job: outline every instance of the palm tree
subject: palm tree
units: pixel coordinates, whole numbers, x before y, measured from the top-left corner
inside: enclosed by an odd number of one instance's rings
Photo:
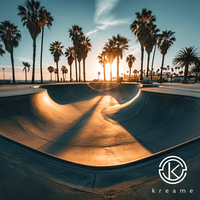
[[[60,61],[60,56],[64,55],[63,54],[62,50],[63,46],[61,46],[61,42],[55,41],[56,42],[52,42],[50,45],[50,49],[49,49],[54,58],[54,62],[56,62],[57,74],[57,82],[59,82],[59,76],[58,63],[59,59]]]
[[[31,71],[30,70],[30,64],[27,62],[22,62],[22,63],[24,66],[23,71],[25,71],[25,82],[27,82],[27,72]]]
[[[153,24],[154,27],[152,36],[154,41],[154,49],[152,61],[151,71],[153,72],[154,69],[153,68],[154,61],[156,49],[158,42],[159,35],[158,32],[160,32],[160,29],[157,29],[155,24],[154,26]],[[151,74],[151,81],[152,79],[152,72]]]
[[[109,42],[105,44],[105,45],[103,49],[105,52],[105,53],[107,60],[110,65],[110,81],[112,81],[112,64],[116,56],[115,55],[115,50],[113,45],[113,41],[111,40],[109,40]]]
[[[84,36],[83,38],[82,36],[82,46],[81,51],[82,51],[81,53],[83,61],[83,79],[85,83],[86,80],[85,65],[85,61],[87,57],[89,51],[91,51],[91,48],[92,46],[89,38]]]
[[[19,12],[18,14],[21,18],[22,23],[23,21],[23,26],[26,26],[29,31],[30,34],[32,39],[33,39],[33,64],[32,79],[32,83],[34,83],[35,77],[35,66],[36,48],[36,39],[39,34],[40,34],[41,30],[41,26],[40,15],[42,9],[43,11],[43,6],[42,8],[39,1],[31,0],[26,0],[23,5],[24,6],[20,5],[18,7]]]
[[[51,13],[44,9],[41,9],[40,12],[40,20],[42,32],[41,43],[41,50],[40,63],[40,67],[41,79],[41,83],[43,83],[42,65],[42,60],[43,48],[43,44],[44,30],[45,24],[49,29],[51,25],[52,27],[53,17],[52,18]]]
[[[153,25],[150,27],[149,28],[149,34],[148,34],[144,43],[144,46],[146,51],[148,55],[147,60],[147,76],[148,78],[149,67],[150,55],[152,51],[154,46],[155,46],[156,49],[157,39],[158,36],[157,33],[159,30],[160,29],[156,29],[156,25],[151,24]],[[155,57],[155,54],[154,55]]]
[[[104,73],[104,83],[106,81],[106,77],[105,73],[106,69],[105,71],[105,66],[108,61],[106,59],[106,55],[105,51],[103,51],[96,57],[99,59],[99,63],[102,65]]]
[[[63,81],[65,81],[64,74],[68,73],[68,68],[67,70],[66,66],[63,65],[61,68],[61,71],[63,75]]]
[[[143,62],[144,48],[144,44],[146,39],[148,35],[150,30],[149,30],[150,28],[156,20],[154,15],[152,15],[152,11],[151,10],[147,10],[143,8],[141,14],[138,12],[135,13],[137,19],[131,24],[130,28],[134,34],[137,38],[137,41],[139,41],[141,46],[141,71],[142,73],[143,71]],[[141,73],[140,78],[140,80],[143,80],[143,74]]]
[[[50,66],[47,68],[49,72],[51,75],[51,82],[52,80],[52,73],[55,71],[53,66]]]
[[[116,38],[114,35],[111,40],[110,38],[109,41],[112,45],[115,51],[115,55],[117,58],[117,83],[119,80],[119,58],[123,59],[123,54],[124,50],[128,50],[129,45],[128,44],[128,39],[124,37],[120,36],[122,35],[117,34]]]
[[[65,57],[67,57],[68,63],[70,66],[70,83],[72,80],[72,66],[71,66],[74,60],[74,55],[73,57],[74,53],[74,47],[68,47],[67,49],[66,47]]]
[[[2,55],[6,53],[5,52],[3,49],[3,45],[0,44],[0,56],[4,56]]]
[[[126,58],[126,62],[128,63],[129,71],[129,83],[130,81],[131,73],[131,69],[132,67],[134,61],[135,63],[136,58],[131,54],[129,54]]]
[[[72,29],[69,29],[69,36],[73,42],[74,47],[75,51],[75,63],[76,77],[76,81],[78,81],[77,66],[77,54],[78,46],[80,42],[83,35],[82,28],[77,25],[72,25]]]
[[[200,53],[198,52],[197,51],[197,47],[195,50],[194,46],[192,47],[188,47],[190,48],[185,47],[185,49],[180,50],[173,60],[172,62],[174,66],[175,65],[180,64],[178,65],[183,66],[185,67],[184,74],[184,81],[186,81],[188,72],[188,69],[190,65],[200,63]]]
[[[160,49],[162,56],[162,62],[161,69],[160,82],[162,82],[162,73],[164,64],[164,60],[166,53],[167,55],[167,51],[171,46],[172,44],[173,46],[173,42],[177,40],[176,39],[174,36],[175,32],[170,31],[172,30],[169,31],[165,30],[167,31],[163,31],[162,34],[160,34],[158,41],[158,46]]]
[[[14,62],[13,51],[15,47],[17,47],[19,44],[20,39],[21,41],[21,35],[19,30],[17,30],[17,26],[16,26],[12,23],[9,22],[11,21],[3,21],[5,22],[1,22],[0,29],[0,38],[3,43],[4,43],[5,49],[9,52],[11,57],[12,71],[13,83],[15,83],[15,79]]]

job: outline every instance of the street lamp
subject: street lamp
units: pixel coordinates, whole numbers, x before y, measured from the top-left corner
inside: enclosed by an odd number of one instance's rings
[[[5,81],[5,68],[2,68],[3,72],[3,77]]]

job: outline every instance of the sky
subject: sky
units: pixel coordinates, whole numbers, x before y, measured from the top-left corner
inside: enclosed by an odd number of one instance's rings
[[[75,24],[82,27],[84,35],[89,37],[92,44],[92,48],[86,60],[86,80],[98,79],[98,71],[102,72],[99,78],[103,79],[103,68],[98,62],[97,56],[101,52],[104,45],[109,39],[118,34],[129,39],[129,50],[125,51],[122,60],[120,60],[120,73],[127,73],[128,69],[128,65],[124,60],[129,54],[133,54],[137,58],[132,68],[132,72],[135,69],[139,70],[141,57],[140,44],[135,40],[137,39],[132,33],[130,29],[130,25],[136,18],[135,12],[140,12],[145,8],[152,11],[152,14],[156,16],[156,26],[162,31],[166,30],[171,30],[175,32],[176,40],[169,50],[165,58],[164,66],[173,67],[172,61],[175,56],[182,48],[194,46],[196,48],[200,48],[200,17],[199,13],[200,5],[200,0],[150,0],[72,0],[40,0],[41,4],[51,13],[54,19],[52,27],[49,29],[45,26],[44,39],[43,66],[44,80],[49,80],[50,76],[47,69],[48,66],[56,67],[53,57],[49,52],[50,43],[57,41],[62,42],[64,52],[67,47],[72,46],[72,42],[69,36],[68,30]],[[33,43],[27,28],[22,26],[21,18],[18,14],[17,6],[23,4],[24,0],[0,0],[0,22],[8,20],[16,25],[21,32],[22,38],[18,47],[14,49],[15,75],[17,80],[24,80],[25,75],[23,71],[23,67],[22,62],[28,62],[32,67],[33,47]],[[2,58],[0,56],[0,79],[4,78],[2,68],[5,67],[6,80],[11,78],[11,62],[10,55],[7,51]],[[35,76],[36,80],[40,79],[39,69],[41,40],[41,34],[37,37],[36,58],[36,72]],[[160,68],[162,56],[158,48],[156,52],[154,67],[155,71]],[[66,57],[62,56],[59,62],[59,69],[63,64],[69,69]],[[113,62],[113,76],[116,77],[116,61]],[[144,57],[144,69],[146,69],[147,54],[145,52]],[[106,65],[106,76],[109,80],[109,65]],[[75,79],[75,68],[73,62],[73,79]],[[28,79],[31,79],[32,68],[28,75]],[[69,81],[69,71],[66,77]],[[53,78],[55,77],[53,73]]]

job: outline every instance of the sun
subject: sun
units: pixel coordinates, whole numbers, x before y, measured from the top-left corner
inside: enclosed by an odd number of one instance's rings
[[[115,59],[114,62],[112,64],[112,78],[117,76],[117,63]],[[106,65],[106,80],[110,80],[110,65],[108,62]]]

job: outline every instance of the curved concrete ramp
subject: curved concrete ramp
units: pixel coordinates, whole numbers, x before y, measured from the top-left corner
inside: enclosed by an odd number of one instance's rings
[[[145,199],[200,199],[199,189],[200,181],[200,171],[199,167],[200,163],[199,114],[199,99],[183,96],[154,93],[139,90],[138,86],[133,84],[109,85],[103,84],[99,85],[91,84],[46,85],[39,89],[38,93],[18,96],[0,98],[0,199],[6,200],[27,199],[54,199],[58,200],[63,199]],[[184,181],[177,186],[165,184],[158,175],[158,166],[162,159],[170,155],[175,155],[180,157],[187,163],[188,173]],[[188,194],[159,194],[159,189],[167,189],[171,190],[185,188]],[[156,194],[152,193],[152,188],[156,189]],[[194,190],[193,194],[188,193],[190,189]]]
[[[96,166],[106,166],[128,162],[151,155],[152,154],[138,142],[129,132],[119,125],[114,125],[107,120],[102,113],[104,109],[110,106],[117,105],[120,103],[128,101],[133,98],[137,94],[139,90],[137,85],[114,85],[108,90],[99,92],[86,84],[69,84],[65,85],[52,85],[42,86],[48,90],[31,95],[18,96],[1,99],[1,106],[2,110],[1,114],[0,127],[1,134],[14,140],[31,147],[63,159],[69,161],[81,164]]]

